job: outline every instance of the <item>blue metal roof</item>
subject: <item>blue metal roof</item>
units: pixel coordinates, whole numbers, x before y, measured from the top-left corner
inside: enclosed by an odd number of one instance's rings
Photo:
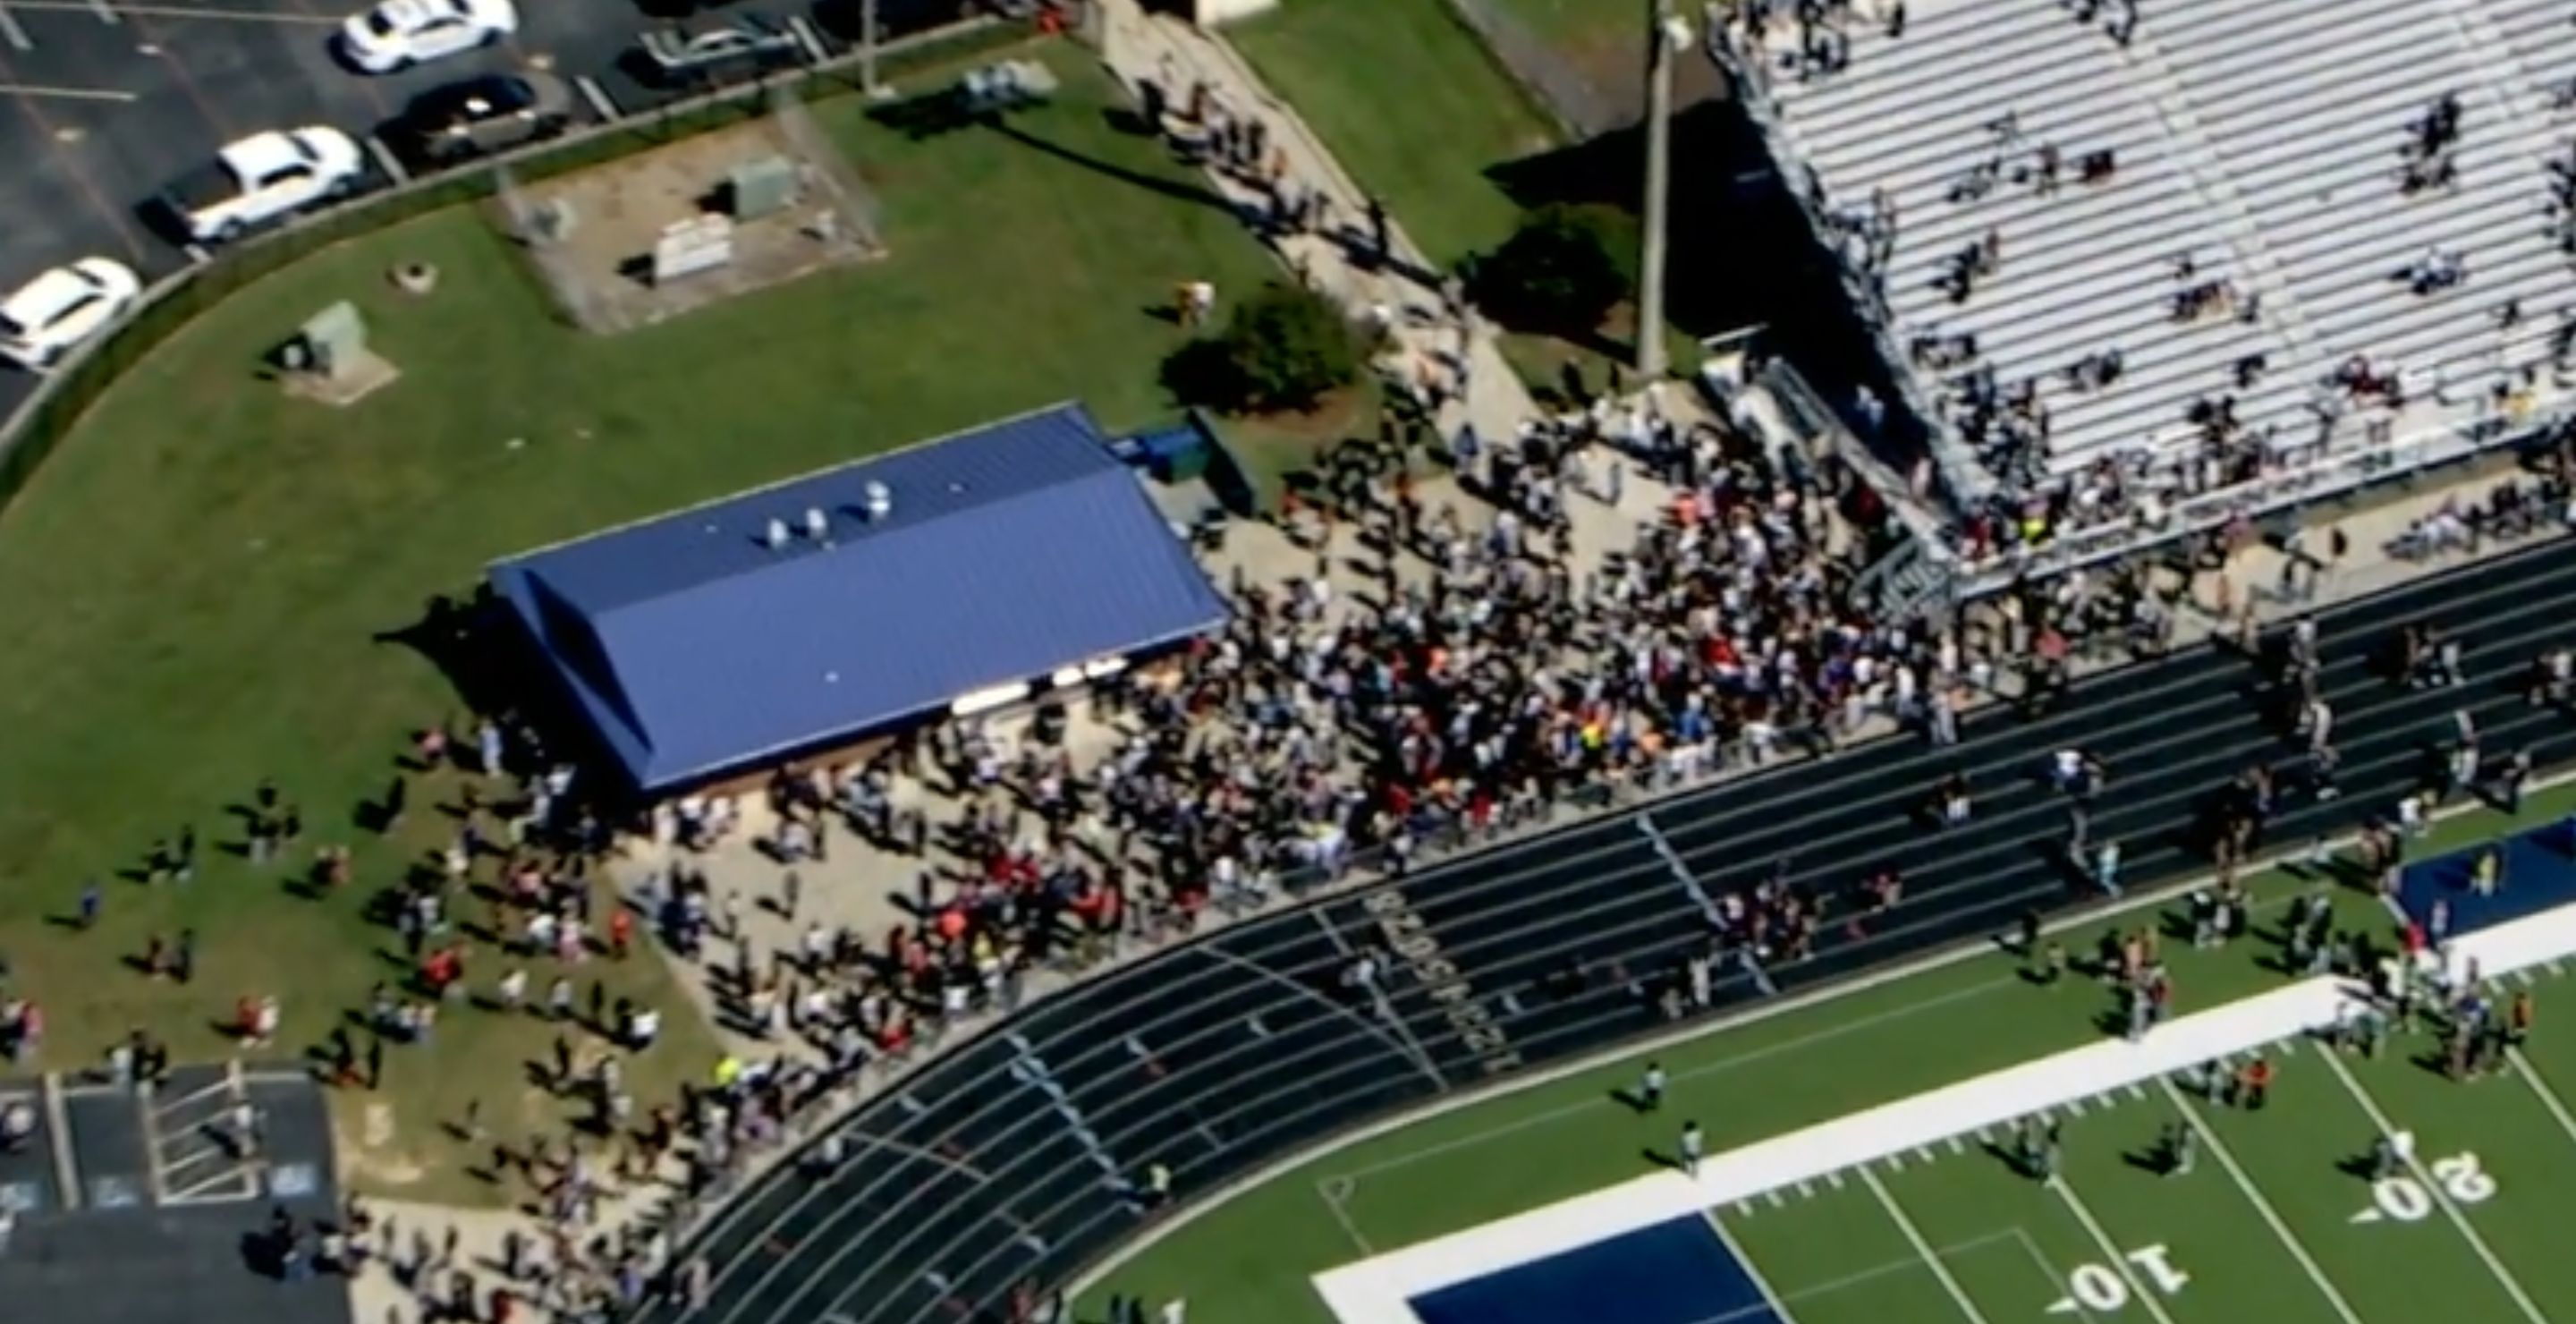
[[[1226,619],[1226,604],[1080,405],[1069,404],[505,560],[490,573],[636,784],[658,790],[880,729],[988,687],[1032,680],[1100,657],[1131,654],[1204,632]],[[868,485],[883,484],[892,509],[869,519]],[[771,520],[792,531],[784,548],[766,545]],[[808,511],[821,512],[824,537],[807,535]]]

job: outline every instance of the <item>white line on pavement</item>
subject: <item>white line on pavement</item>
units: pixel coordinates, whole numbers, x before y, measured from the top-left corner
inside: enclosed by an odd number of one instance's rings
[[[603,122],[613,121],[620,117],[618,108],[602,86],[594,79],[586,75],[575,77],[575,85]]]
[[[7,0],[13,8],[28,11],[89,13],[112,25],[121,23],[125,16],[337,27],[343,20],[309,12],[293,13],[169,4],[119,4],[104,0]]]
[[[1860,1170],[1865,1183],[1927,1268],[1931,1271],[1966,1320],[1973,1324],[1989,1324],[1984,1317],[1912,1221],[1878,1178],[1864,1167]]]
[[[388,177],[397,185],[409,182],[410,176],[396,156],[377,135],[369,134],[364,139],[365,146],[371,156]]]
[[[1770,1306],[1772,1314],[1783,1324],[1795,1324],[1795,1319],[1787,1310],[1780,1296],[1765,1279],[1757,1267],[1713,1212],[1704,1212],[1703,1220],[1756,1289],[1762,1300]]]
[[[2199,1136],[2266,1224],[2310,1278],[2344,1324],[2362,1324],[2356,1313],[2238,1162],[2228,1146],[2189,1103],[2169,1078],[2159,1078],[2159,1085],[2187,1125]]]
[[[2159,1324],[2175,1324],[2161,1303],[2155,1288],[2139,1280],[2130,1263],[2089,1209],[2074,1192],[2065,1179],[2061,1176],[2049,1178],[2047,1184],[2082,1225],[2103,1256],[2103,1262],[2114,1270],[2127,1284],[2133,1296]]]
[[[138,94],[112,89],[93,89],[34,84],[0,83],[0,94],[23,96],[34,98],[130,103],[138,100]],[[5,16],[5,10],[0,10],[0,16]]]
[[[61,1205],[68,1210],[78,1210],[84,1202],[63,1087],[59,1074],[49,1073],[43,1079],[43,1100],[47,1133]]]
[[[790,15],[786,24],[811,63],[820,64],[828,60],[828,53],[819,36],[802,15]]]
[[[2401,1154],[2407,1167],[2531,1324],[2549,1324],[2548,1320],[2452,1200],[2442,1183],[2432,1178],[2409,1147]],[[2361,1107],[2384,1136],[2395,1136],[2399,1129],[2334,1053],[2319,1054],[2357,1104]]]
[[[0,6],[0,38],[5,38],[12,46],[21,51],[28,51],[34,49],[33,43],[4,4]]]

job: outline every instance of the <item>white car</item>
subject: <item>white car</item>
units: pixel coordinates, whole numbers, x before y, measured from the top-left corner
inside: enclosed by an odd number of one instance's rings
[[[355,190],[366,167],[358,144],[342,131],[326,126],[310,126],[292,130],[260,132],[225,146],[212,163],[173,182],[163,199],[190,241],[222,242],[318,201],[343,196]]]
[[[343,54],[354,67],[369,74],[387,73],[492,44],[517,31],[518,17],[512,0],[384,0],[376,6],[346,20],[339,33]]]
[[[90,257],[45,272],[0,303],[0,356],[31,370],[44,370],[114,321],[132,306],[142,286],[134,271],[107,258]]]

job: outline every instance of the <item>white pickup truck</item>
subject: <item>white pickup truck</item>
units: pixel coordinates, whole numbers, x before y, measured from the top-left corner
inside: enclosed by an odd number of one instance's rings
[[[165,204],[189,240],[205,243],[222,243],[320,200],[343,196],[355,189],[366,165],[358,145],[347,134],[325,125],[253,134],[223,147],[213,162],[174,181],[162,196]]]

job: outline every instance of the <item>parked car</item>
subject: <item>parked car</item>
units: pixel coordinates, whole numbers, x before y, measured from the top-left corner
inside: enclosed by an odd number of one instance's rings
[[[552,74],[531,70],[487,75],[439,87],[415,98],[406,108],[390,136],[411,157],[426,164],[443,164],[482,154],[500,152],[562,131],[572,121],[573,101],[568,83]]]
[[[799,60],[802,41],[791,27],[757,15],[748,15],[721,25],[702,27],[674,27],[645,33],[639,44],[644,79],[663,86],[722,80],[743,73],[782,67]]]
[[[133,306],[142,285],[132,269],[106,258],[90,257],[47,271],[0,302],[0,356],[31,370],[47,369],[74,348],[93,337]]]
[[[213,162],[174,181],[161,198],[187,240],[222,243],[316,202],[354,192],[364,171],[364,159],[356,142],[340,130],[326,126],[310,126],[286,131],[266,131],[238,140],[221,149]]]
[[[493,44],[518,30],[518,16],[512,0],[383,0],[379,4],[346,20],[338,34],[342,53],[352,66],[366,73],[387,73]]]

